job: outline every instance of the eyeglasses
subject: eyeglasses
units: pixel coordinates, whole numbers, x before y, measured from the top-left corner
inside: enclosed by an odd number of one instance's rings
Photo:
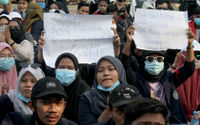
[[[155,56],[157,57],[151,56],[146,56],[145,59],[150,62],[154,62],[152,61],[157,60],[159,62],[163,62],[164,61],[164,57],[162,56]]]
[[[30,64],[31,67],[35,69],[41,66],[41,65],[37,63],[29,64],[25,62],[21,62],[19,63],[20,67],[25,68],[27,68]]]

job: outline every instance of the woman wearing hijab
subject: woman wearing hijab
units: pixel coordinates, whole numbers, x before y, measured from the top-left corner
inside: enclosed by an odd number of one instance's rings
[[[26,16],[25,20],[23,24],[23,28],[24,32],[29,32],[31,33],[33,37],[36,42],[38,41],[42,31],[43,31],[44,27],[43,29],[43,12],[41,6],[36,3],[30,3],[27,8],[25,12],[26,12]]]
[[[48,0],[47,3],[46,8],[44,9],[53,10],[51,9],[57,10],[61,10],[65,12],[67,14],[69,14],[69,10],[68,10],[66,1],[64,0],[55,0],[57,1],[52,0]]]
[[[188,38],[187,55],[186,62],[185,62],[183,67],[173,73],[167,70],[168,68],[168,64],[166,61],[166,57],[164,52],[160,51],[143,51],[140,64],[140,68],[138,72],[134,72],[132,68],[131,69],[130,61],[131,45],[133,41],[132,36],[130,36],[134,34],[134,28],[132,25],[127,31],[126,36],[127,34],[127,40],[124,48],[123,48],[121,60],[125,68],[127,76],[130,79],[134,76],[136,75],[137,81],[135,85],[138,89],[143,97],[150,98],[154,98],[158,100],[164,104],[168,108],[169,114],[169,123],[181,124],[179,123],[186,124],[187,122],[186,117],[181,106],[178,93],[177,94],[176,88],[179,86],[193,74],[195,68],[194,61],[194,53],[192,44],[194,39],[194,34],[190,31],[192,30],[188,30]]]
[[[25,62],[31,64],[34,62],[34,50],[33,43],[26,39],[24,35],[23,28],[22,22],[21,24],[18,20],[11,20],[5,30],[5,37],[7,41],[7,42],[13,49],[15,53],[16,57],[15,59],[20,62]]]
[[[0,42],[0,95],[6,94],[10,89],[15,89],[16,87],[17,73],[15,63],[14,56],[15,58],[14,54],[15,55],[13,50],[12,49],[8,44],[4,42]]]
[[[0,124],[8,112],[20,112],[24,114],[32,114],[32,110],[29,108],[28,103],[30,100],[32,88],[37,81],[45,76],[41,69],[34,64],[30,65],[27,64],[24,68],[22,68],[19,74],[17,81],[17,86],[15,90],[10,90],[8,94],[0,96]]]
[[[122,64],[121,63],[117,58],[110,56],[104,56],[98,61],[95,72],[95,79],[94,88],[86,92],[82,95],[81,95],[79,107],[79,121],[81,125],[90,125],[99,121],[104,120],[105,116],[107,117],[106,114],[107,114],[105,109],[107,104],[107,98],[111,91],[115,88],[121,83],[119,82],[126,83],[126,78],[125,71]]]
[[[67,8],[66,10],[66,8],[62,2],[56,1],[54,2],[53,0],[52,3],[49,4],[46,9],[48,9],[49,12],[55,13],[58,12],[56,13],[60,12],[58,13],[68,14],[69,13]]]
[[[82,80],[79,72],[79,64],[77,59],[73,54],[69,53],[64,53],[59,56],[58,57],[55,63],[55,65],[56,71],[55,69],[56,78],[60,81],[64,88],[66,93],[68,96],[67,104],[66,108],[64,112],[64,117],[77,123],[78,123],[78,112],[80,95],[90,88],[89,87],[85,82],[86,81]]]

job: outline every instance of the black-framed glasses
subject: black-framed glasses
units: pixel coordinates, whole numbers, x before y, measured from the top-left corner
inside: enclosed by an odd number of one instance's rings
[[[162,56],[146,56],[145,59],[150,62],[154,62],[152,61],[157,60],[159,62],[163,62],[164,61],[164,57]]]
[[[41,65],[37,63],[29,64],[25,62],[21,62],[19,63],[20,67],[25,68],[27,68],[30,64],[31,67],[35,69],[41,66]]]

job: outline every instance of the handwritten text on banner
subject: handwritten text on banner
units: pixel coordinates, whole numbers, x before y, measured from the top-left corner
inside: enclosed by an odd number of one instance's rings
[[[181,49],[186,47],[187,45],[187,37],[188,19],[187,14],[186,12],[182,12],[165,10],[161,10],[143,9],[137,9],[135,19],[134,25],[136,29],[136,30],[133,37],[136,44],[137,48],[141,49],[150,50],[165,50],[170,48],[171,49]]]
[[[45,13],[44,16],[45,39],[46,42],[44,47],[44,51],[43,53],[45,61],[49,66],[54,67],[55,61],[57,57],[61,54],[65,52],[68,52],[73,54],[77,57],[79,62],[82,63],[91,63],[96,62],[102,57],[106,55],[109,55],[114,56],[113,46],[112,42],[113,32],[111,29],[112,25],[112,16],[107,16],[85,15],[72,15],[52,13]]]

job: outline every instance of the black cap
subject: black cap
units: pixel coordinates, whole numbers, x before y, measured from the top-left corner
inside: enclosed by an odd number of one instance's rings
[[[37,81],[37,82],[34,86],[32,90],[31,99],[32,100],[34,99],[43,97],[49,95],[59,95],[64,97],[67,98],[67,96],[63,87],[59,81],[60,80],[58,80],[55,78],[50,77],[46,77],[44,78],[43,78]]]
[[[119,86],[114,89],[111,93],[109,97],[109,105],[114,106],[121,106],[127,104],[128,104],[134,100],[135,99],[142,96],[140,94],[136,87],[133,86],[128,84],[120,84]]]

